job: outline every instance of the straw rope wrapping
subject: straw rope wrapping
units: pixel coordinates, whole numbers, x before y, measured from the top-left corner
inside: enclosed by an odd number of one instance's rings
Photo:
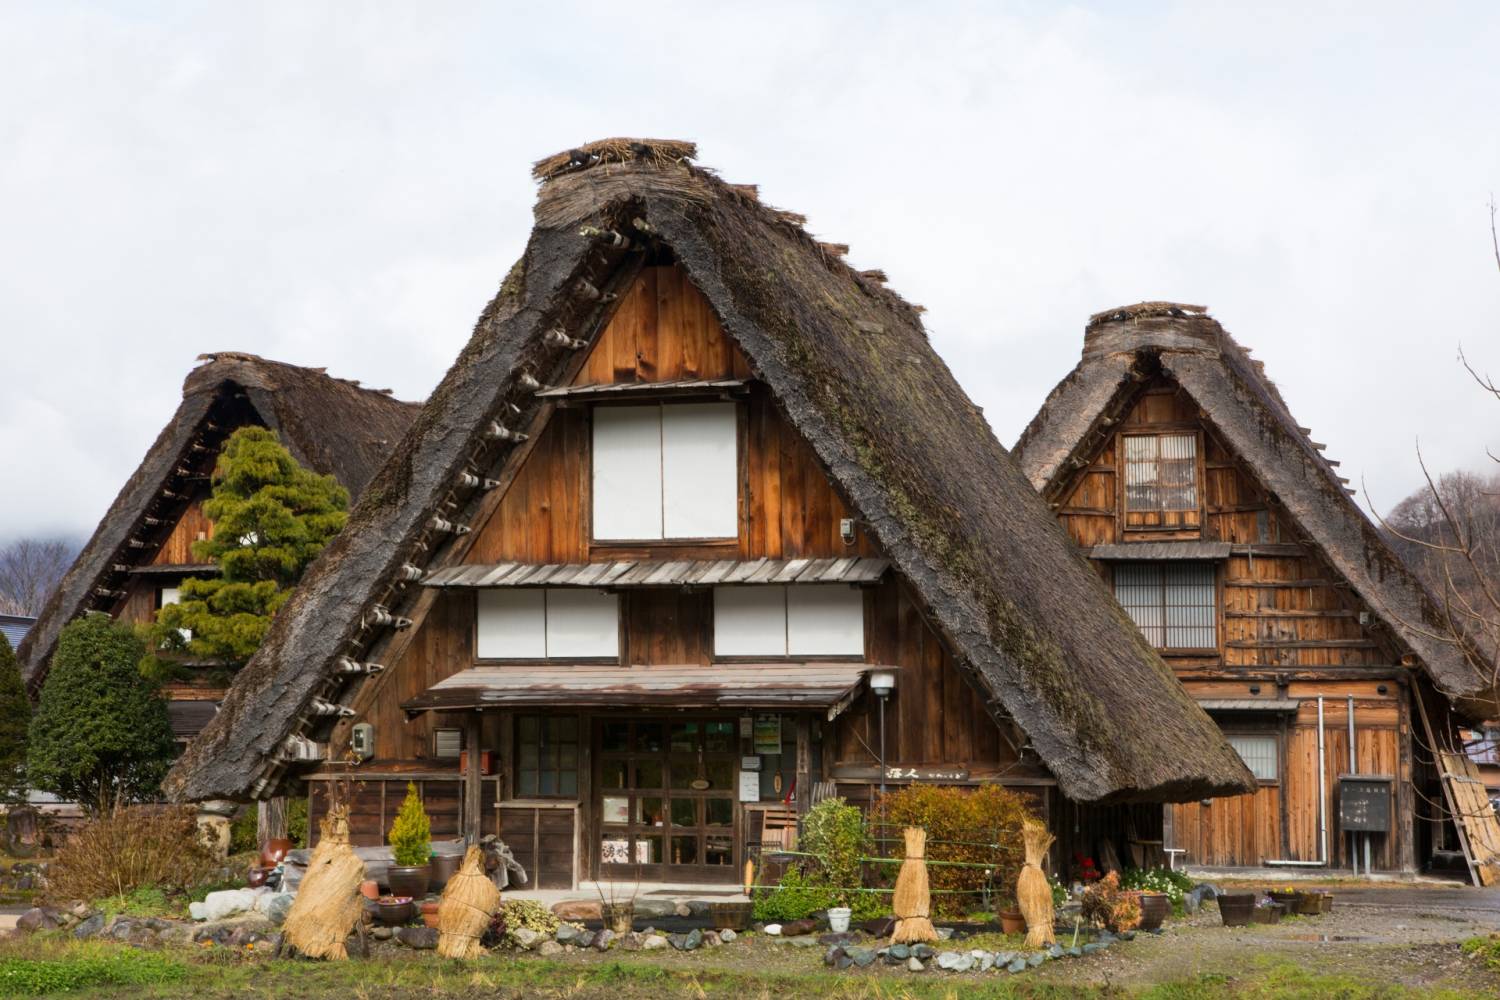
[[[1026,860],[1017,878],[1017,903],[1027,923],[1026,949],[1041,948],[1055,943],[1053,898],[1051,885],[1040,866],[1055,839],[1041,821],[1029,817],[1022,826]]]
[[[930,894],[928,873],[925,858],[926,832],[923,828],[909,827],[903,831],[905,851],[893,895],[893,913],[898,918],[892,934],[891,944],[931,942],[939,939],[930,919]]]
[[[437,952],[444,957],[463,959],[478,958],[486,953],[479,942],[500,905],[501,893],[485,874],[482,850],[476,845],[468,847],[462,867],[449,881],[443,893],[438,912],[438,926],[440,933]]]
[[[346,940],[363,916],[363,899],[358,889],[365,876],[364,862],[353,852],[350,841],[347,804],[333,805],[320,825],[321,837],[309,861],[308,869],[284,924],[284,941],[308,957],[347,960]]]

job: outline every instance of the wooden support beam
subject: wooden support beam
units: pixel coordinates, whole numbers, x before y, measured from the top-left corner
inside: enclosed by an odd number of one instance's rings
[[[796,806],[799,816],[803,816],[807,813],[810,803],[812,791],[811,740],[811,724],[809,716],[804,712],[796,717]]]

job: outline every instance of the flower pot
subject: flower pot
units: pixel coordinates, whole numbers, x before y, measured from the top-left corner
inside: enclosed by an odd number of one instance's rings
[[[621,902],[603,904],[601,908],[601,917],[605,926],[617,935],[631,933],[634,916],[634,901]]]
[[[391,927],[402,926],[410,922],[415,914],[415,907],[412,899],[408,897],[387,896],[379,899],[376,906],[378,919],[383,925]]]
[[[260,860],[262,867],[273,868],[282,862],[293,847],[292,841],[287,838],[271,838],[264,842],[261,848]]]
[[[264,886],[271,869],[265,867],[253,866],[248,869],[247,878],[247,886],[252,889]]]
[[[1142,892],[1139,899],[1141,919],[1138,929],[1144,931],[1153,931],[1160,928],[1170,911],[1170,900],[1166,894],[1153,892]]]
[[[370,900],[377,900],[380,896],[378,881],[371,879],[366,879],[361,882],[360,887],[360,892],[363,897]]]
[[[461,866],[463,859],[463,855],[453,854],[440,854],[434,856],[429,864],[431,872],[429,890],[436,892],[441,892],[448,882],[457,872]]]
[[[1253,922],[1259,924],[1278,924],[1284,911],[1282,904],[1274,902],[1268,905],[1255,907],[1253,914]]]
[[[439,924],[439,908],[440,904],[438,901],[422,902],[420,906],[421,915],[424,923],[427,927],[438,928]]]
[[[749,929],[753,916],[753,904],[749,902],[723,902],[710,904],[710,915],[715,929],[729,929],[737,932]]]
[[[1301,915],[1317,915],[1322,912],[1319,894],[1310,892],[1297,892],[1294,913]]]
[[[1016,910],[1000,910],[997,915],[1003,933],[1008,934],[1024,933],[1028,928],[1023,914]]]
[[[844,933],[848,931],[852,912],[850,907],[840,906],[838,907],[830,907],[827,912],[830,929],[833,933]]]
[[[427,895],[430,881],[430,865],[412,866],[392,866],[388,869],[387,880],[392,895],[409,897],[419,899]]]
[[[1285,891],[1271,890],[1267,894],[1273,902],[1282,906],[1283,914],[1295,912],[1298,897],[1299,893],[1293,890]]]
[[[1227,894],[1218,896],[1218,904],[1223,925],[1230,927],[1248,925],[1252,921],[1256,897],[1252,892],[1241,894]]]

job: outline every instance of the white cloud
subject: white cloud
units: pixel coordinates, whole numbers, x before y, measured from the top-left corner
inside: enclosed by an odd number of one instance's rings
[[[630,133],[692,138],[730,180],[758,182],[767,201],[809,214],[815,232],[853,247],[853,263],[887,269],[897,290],[926,306],[934,342],[1008,444],[1077,356],[1086,315],[1115,304],[1160,296],[1204,303],[1266,362],[1298,414],[1385,506],[1419,484],[1413,441],[1440,467],[1476,464],[1500,439],[1496,415],[1455,364],[1456,345],[1500,371],[1500,280],[1489,252],[1485,200],[1500,184],[1500,132],[1492,128],[1497,14],[1484,3],[1420,13],[1343,5],[1231,11],[1190,3],[1135,13],[1117,5],[613,4],[531,7],[290,3],[231,8],[10,8],[0,44],[0,219],[0,432],[8,457],[0,492],[0,536],[48,528],[89,529],[171,412],[193,356],[212,349],[252,350],[421,397],[438,381],[522,243],[530,224],[530,160],[594,137]]]

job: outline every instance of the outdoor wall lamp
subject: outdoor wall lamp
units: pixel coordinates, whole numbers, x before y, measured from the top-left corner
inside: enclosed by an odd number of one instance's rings
[[[888,670],[882,670],[870,673],[868,680],[870,688],[879,699],[878,717],[879,721],[879,746],[880,792],[884,797],[886,785],[885,706],[890,695],[896,686],[896,672]]]

